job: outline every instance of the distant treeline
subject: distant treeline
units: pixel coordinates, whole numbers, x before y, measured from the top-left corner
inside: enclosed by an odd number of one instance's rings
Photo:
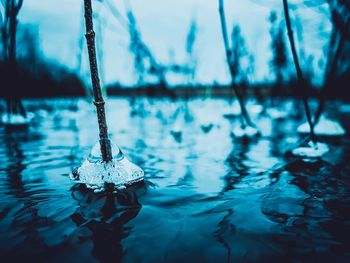
[[[107,86],[107,94],[111,96],[136,97],[140,96],[147,97],[178,97],[182,98],[201,97],[231,98],[235,96],[233,89],[230,85],[211,84],[205,85],[182,85],[174,86],[168,89],[168,92],[164,92],[164,89],[160,88],[157,84],[153,85],[135,86],[123,86],[117,83]],[[329,99],[341,99],[350,101],[350,90],[347,92],[350,81],[350,71],[339,76],[330,84],[332,92],[328,96]],[[273,92],[271,92],[275,87],[276,83],[258,83],[247,86],[241,85],[240,88],[246,92],[248,96],[254,96],[260,98],[265,98],[274,96]],[[301,95],[297,87],[297,83],[294,81],[286,83],[281,83],[279,93],[274,97],[300,97]],[[318,97],[321,90],[319,87],[314,87],[310,89],[310,97]]]
[[[20,95],[20,97],[43,97],[66,96],[84,96],[85,92],[83,83],[78,77],[78,76],[62,66],[55,64],[46,62],[42,62],[35,75],[32,71],[34,69],[27,64],[19,63],[15,78],[13,74],[4,63],[0,63],[0,73],[1,87],[0,91],[1,97],[12,97]]]
[[[65,96],[84,96],[86,93],[84,84],[76,73],[64,66],[54,61],[47,60],[42,54],[38,43],[39,39],[36,28],[29,25],[22,25],[16,35],[18,45],[13,44],[13,40],[9,36],[12,29],[10,26],[8,31],[5,23],[4,24],[1,31],[1,42],[0,49],[1,53],[0,62],[0,79],[1,83],[0,96],[4,98],[25,97],[42,97]]]
[[[271,44],[270,42],[271,58],[266,66],[270,68],[271,82],[255,83],[254,78],[254,55],[247,47],[243,32],[239,24],[235,24],[230,35],[226,32],[226,37],[232,44],[226,49],[232,81],[230,87],[221,85],[214,82],[210,85],[196,84],[198,57],[196,47],[201,44],[197,40],[198,28],[196,20],[191,20],[184,45],[187,59],[182,64],[174,63],[168,64],[158,60],[156,55],[143,39],[137,19],[130,6],[126,7],[126,16],[123,18],[115,6],[106,1],[106,5],[110,8],[112,13],[126,30],[129,34],[129,50],[133,56],[133,62],[136,84],[130,88],[119,84],[112,84],[107,87],[107,94],[117,96],[181,97],[231,97],[235,95],[233,88],[237,87],[242,94],[270,97],[298,97],[302,92],[303,87],[298,87],[288,44],[285,22],[280,10],[271,10],[269,17]],[[54,61],[47,60],[40,50],[38,31],[35,26],[20,24],[17,19],[23,0],[6,0],[4,7],[5,12],[0,18],[0,78],[1,84],[0,97],[44,97],[67,96],[85,96],[92,92],[84,84],[78,74],[79,70],[72,70]],[[307,56],[303,47],[305,43],[300,43],[299,49],[301,64],[306,84],[310,86],[314,85],[313,79],[325,79],[321,85],[329,87],[325,93],[327,98],[340,98],[350,100],[350,94],[347,90],[350,82],[350,37],[349,26],[350,22],[348,1],[326,0],[329,6],[332,28],[329,44],[324,47],[323,56],[317,63],[313,63],[314,59],[311,55]],[[178,74],[186,79],[182,85],[173,87],[167,80],[170,74]],[[81,68],[83,41],[79,41],[79,51],[77,55],[77,61]],[[316,64],[324,69],[324,76],[316,76],[314,68]],[[313,87],[310,91],[310,96],[317,96],[319,91],[325,87]],[[97,53],[104,52],[98,48]],[[81,31],[81,39],[85,35]]]

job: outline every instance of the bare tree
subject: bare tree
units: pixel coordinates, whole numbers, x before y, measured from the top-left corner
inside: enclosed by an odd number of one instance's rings
[[[16,58],[16,46],[17,42],[16,38],[17,34],[18,19],[18,15],[23,4],[23,0],[3,0],[2,3],[4,6],[5,14],[3,24],[1,30],[3,50],[3,58],[8,71],[11,82],[12,85],[16,86],[17,75],[18,73]],[[26,113],[19,96],[16,91],[11,88],[6,99],[7,105],[7,110],[9,114],[13,113],[20,114],[25,117]]]
[[[162,92],[172,97],[176,97],[174,93],[169,87],[167,79],[167,73],[171,72],[181,74],[191,74],[191,66],[173,63],[167,64],[161,63],[156,57],[149,46],[144,41],[138,25],[137,19],[129,3],[126,3],[126,18],[124,18],[115,5],[108,0],[105,0],[106,6],[122,27],[126,30],[129,35],[130,42],[129,47],[130,52],[133,54],[134,60],[134,66],[135,72],[138,76],[138,84],[144,85],[146,76],[153,76],[157,78],[159,86]]]
[[[238,52],[233,49],[233,45],[230,47],[229,41],[226,22],[224,6],[224,0],[218,0],[221,26],[222,33],[223,39],[226,55],[226,59],[229,70],[231,77],[231,85],[238,99],[239,104],[241,109],[242,119],[242,125],[247,125],[255,128],[255,124],[253,123],[245,106],[244,96],[241,89],[239,89],[235,82],[237,75],[237,64],[238,62],[234,52]]]
[[[189,71],[188,72],[190,77],[190,81],[193,82],[195,78],[196,73],[197,61],[196,55],[194,49],[196,43],[198,31],[198,27],[196,21],[192,20],[187,34],[186,41],[186,52],[187,54]]]
[[[127,12],[128,23],[128,27],[130,39],[130,45],[129,47],[134,56],[134,64],[136,72],[139,74],[139,83],[142,83],[144,78],[145,73],[149,73],[149,74],[157,76],[159,83],[161,87],[166,87],[168,86],[165,74],[166,68],[158,63],[153,54],[143,40],[140,32],[138,28],[136,18],[133,13],[130,7]],[[149,67],[145,67],[145,63],[149,63]]]
[[[251,71],[253,71],[254,57],[248,51],[245,40],[244,36],[242,35],[240,26],[238,24],[233,26],[231,35],[232,45],[231,50],[232,58],[232,62],[235,73],[234,75],[235,77],[233,81],[237,84],[241,84],[248,81],[248,74],[251,74]]]
[[[284,79],[283,73],[288,66],[288,62],[287,49],[284,36],[284,28],[281,23],[277,15],[276,11],[271,11],[269,18],[269,21],[271,25],[270,32],[271,42],[272,54],[272,58],[270,64],[272,71],[275,77],[276,84],[272,92],[274,96],[278,95],[278,90]]]

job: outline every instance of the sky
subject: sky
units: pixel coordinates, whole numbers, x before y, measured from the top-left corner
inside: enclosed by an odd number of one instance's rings
[[[226,84],[231,81],[225,60],[225,55],[221,32],[217,0],[109,0],[125,16],[125,4],[129,3],[135,14],[143,39],[150,48],[159,62],[167,64],[171,62],[186,63],[185,42],[190,23],[194,18],[198,25],[198,33],[195,47],[198,63],[196,82],[203,84],[211,84],[216,82]],[[42,53],[48,58],[74,69],[78,67],[79,42],[84,31],[82,0],[24,0],[24,4],[19,17],[20,23],[35,25],[38,29]],[[254,82],[270,80],[273,78],[269,69],[269,62],[271,58],[269,28],[268,16],[271,10],[275,10],[282,15],[282,0],[226,0],[225,5],[228,30],[231,31],[233,24],[239,24],[247,45],[248,50],[255,56],[255,73],[251,81]],[[138,81],[133,69],[133,58],[128,48],[129,42],[128,34],[104,3],[100,1],[92,0],[95,14],[95,29],[97,37],[97,44],[103,52],[99,57],[99,61],[101,72],[101,78],[104,84],[119,82],[125,85],[131,85]],[[302,46],[306,54],[314,57],[313,66],[316,73],[316,82],[322,80],[321,76],[324,68],[323,53],[327,45],[331,28],[328,18],[327,6],[323,4],[316,7],[306,7],[301,0],[295,0],[291,2],[291,18],[302,25],[302,30],[296,30],[297,40],[303,39]],[[82,58],[82,67],[80,73],[83,77],[88,77],[88,68],[86,50],[85,46]],[[185,79],[173,77],[169,79],[170,83],[177,84]],[[304,63],[304,67],[310,67],[308,63]]]

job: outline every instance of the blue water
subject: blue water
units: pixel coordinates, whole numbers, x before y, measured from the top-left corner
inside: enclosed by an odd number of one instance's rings
[[[111,137],[131,160],[143,168],[146,176],[146,182],[114,195],[96,194],[71,181],[68,176],[74,168],[80,165],[98,139],[96,118],[93,106],[84,100],[27,100],[24,105],[34,116],[29,129],[10,131],[0,125],[0,262],[249,262],[350,262],[350,144],[349,135],[339,138],[319,138],[330,146],[331,151],[311,164],[285,154],[305,138],[296,133],[296,127],[304,121],[303,112],[293,105],[290,117],[282,120],[272,120],[265,114],[253,114],[253,118],[262,133],[262,137],[248,141],[232,138],[229,133],[239,122],[239,118],[224,118],[225,114],[230,113],[236,104],[217,99],[177,101],[137,99],[132,101],[122,98],[107,100],[107,116]],[[341,122],[350,131],[350,113],[338,113],[339,105],[334,103],[328,107],[329,116]],[[284,109],[293,102],[285,101],[280,103]]]

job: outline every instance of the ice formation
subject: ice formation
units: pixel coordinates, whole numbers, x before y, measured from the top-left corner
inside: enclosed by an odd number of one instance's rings
[[[236,137],[254,137],[259,135],[260,133],[258,129],[254,127],[246,125],[247,126],[240,126],[236,127],[232,130],[232,134]]]
[[[89,188],[99,190],[103,190],[105,183],[113,183],[117,189],[124,188],[132,184],[144,180],[144,173],[142,169],[128,160],[119,148],[118,146],[112,144],[112,152],[113,160],[110,162],[103,162],[100,149],[100,145],[98,142],[93,148],[87,159],[83,163],[76,171],[72,173],[71,178],[75,181],[85,184]]]
[[[325,136],[340,136],[345,135],[345,131],[343,127],[337,122],[326,118],[325,117],[321,117],[319,121],[315,127],[315,131],[316,135]],[[307,122],[300,125],[297,129],[297,131],[302,134],[309,133],[310,129],[308,124]]]
[[[307,146],[302,146],[292,150],[292,154],[295,156],[310,158],[315,158],[320,157],[329,151],[329,147],[324,143],[319,143],[321,142],[314,143],[310,141]]]
[[[3,115],[2,116],[2,120],[1,120],[3,124],[11,126],[24,126],[29,124],[30,120],[30,118],[29,117],[25,117],[19,114],[5,114]]]
[[[267,110],[267,114],[273,119],[282,119],[287,117],[288,116],[288,112],[287,111],[283,111],[276,108],[270,108],[268,109]]]

